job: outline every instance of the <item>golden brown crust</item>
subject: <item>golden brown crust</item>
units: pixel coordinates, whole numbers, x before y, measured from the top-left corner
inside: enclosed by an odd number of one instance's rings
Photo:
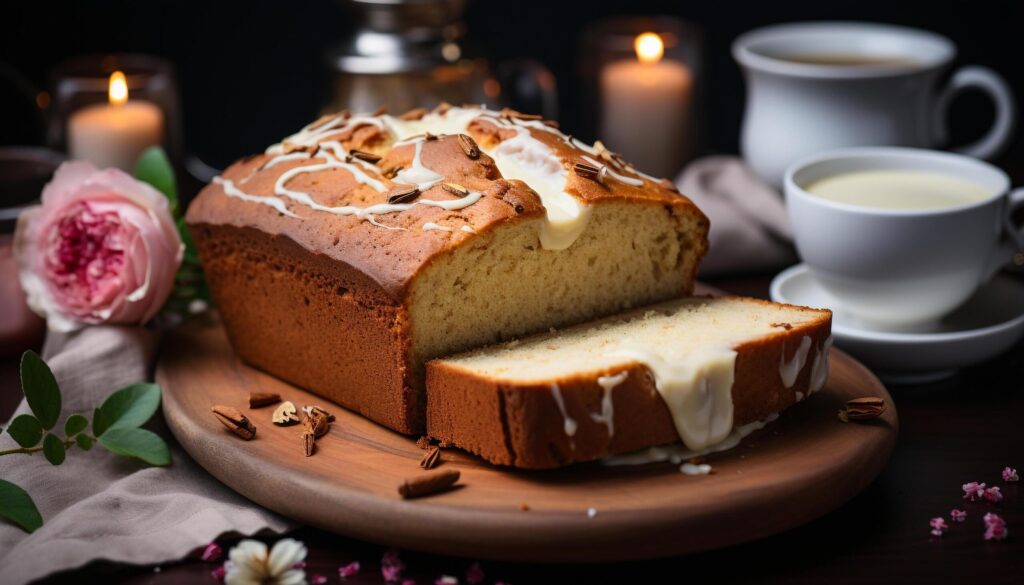
[[[232,347],[243,361],[298,386],[308,388],[345,407],[397,431],[411,435],[423,430],[422,392],[413,390],[409,363],[407,315],[376,283],[354,268],[323,255],[315,255],[284,237],[271,237],[253,228],[196,224],[190,228],[197,245]]]
[[[280,161],[267,168],[274,155],[264,154],[243,158],[225,170],[222,177],[249,195],[279,199],[299,218],[285,216],[272,207],[226,196],[223,184],[212,183],[203,189],[189,207],[186,218],[187,224],[224,225],[255,228],[272,235],[285,235],[311,252],[339,260],[368,275],[396,300],[404,298],[413,279],[436,256],[445,254],[503,223],[544,216],[545,211],[537,194],[522,181],[503,179],[492,158],[485,153],[472,160],[464,153],[455,134],[423,142],[421,160],[426,167],[445,176],[444,182],[454,182],[485,195],[478,203],[453,211],[418,204],[405,211],[374,216],[379,224],[404,230],[389,230],[358,217],[318,211],[273,194],[279,177],[293,168],[325,162],[315,146],[285,147],[285,153],[304,153],[311,157]],[[675,213],[695,216],[705,232],[694,247],[704,253],[708,220],[689,199],[645,178],[641,187],[610,179],[603,184],[572,173],[572,166],[590,155],[548,131],[525,127],[532,137],[549,147],[569,170],[566,192],[589,205],[620,199],[669,206]],[[357,181],[353,173],[341,167],[297,175],[287,182],[287,188],[308,193],[317,204],[332,207],[347,205],[362,207],[386,202],[386,194]],[[376,165],[386,176],[368,174],[389,188],[397,184],[387,177],[391,171],[410,166],[416,145],[407,143],[391,148],[394,138],[378,126],[362,124],[317,138],[317,144],[337,140],[348,150],[372,151],[384,157]],[[485,117],[470,123],[469,134],[482,145],[492,145],[516,134]],[[425,191],[420,197],[441,201],[459,198],[438,184]],[[421,230],[427,221],[456,228],[454,232]],[[470,226],[476,234],[459,231],[464,224]],[[310,126],[324,125],[324,118]]]
[[[635,364],[619,370],[550,381],[558,383],[567,414],[579,425],[571,438],[564,433],[564,419],[553,396],[550,383],[519,383],[498,381],[436,359],[427,364],[427,435],[474,453],[495,464],[534,469],[551,468],[678,441],[679,436],[669,410],[654,385],[653,377],[644,365]],[[791,389],[785,387],[779,374],[779,364],[792,358],[805,335],[813,339],[807,361],[810,365],[830,334],[831,312],[809,309],[820,315],[816,322],[779,329],[777,333],[736,347],[737,355],[733,388],[734,425],[738,426],[761,420],[796,403],[798,393],[808,396],[812,367],[803,367]],[[614,433],[610,438],[605,423],[592,420],[591,413],[600,413],[603,391],[597,382],[597,376],[617,374],[628,370],[628,377],[613,390]]]

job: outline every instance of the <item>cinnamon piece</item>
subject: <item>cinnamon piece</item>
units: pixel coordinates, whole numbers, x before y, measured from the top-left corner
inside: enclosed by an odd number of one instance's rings
[[[421,497],[431,495],[451,488],[460,479],[460,472],[457,470],[443,470],[406,479],[398,487],[398,492],[403,498],[407,499]]]
[[[435,446],[426,453],[422,458],[420,462],[420,467],[424,469],[431,469],[437,466],[440,461],[440,448]]]
[[[444,115],[453,107],[450,103],[446,102],[442,102],[435,108],[435,112],[440,115]]]
[[[375,110],[375,111],[370,115],[375,117],[383,115],[388,113],[388,107],[386,106],[381,106]]]
[[[389,190],[387,200],[389,204],[397,204],[410,202],[418,197],[420,193],[418,187],[415,185],[396,185]]]
[[[252,409],[265,407],[280,402],[281,398],[279,394],[275,393],[251,392],[249,396],[249,408]]]
[[[315,447],[315,438],[314,434],[308,431],[302,432],[302,437],[304,452],[306,457],[310,457],[314,453]]]
[[[774,328],[782,328],[788,331],[793,328],[792,324],[785,322],[776,322],[769,325]]]
[[[354,158],[368,162],[372,164],[375,164],[384,158],[375,154],[359,150],[354,149],[350,151],[350,155]]]
[[[313,411],[319,411],[327,417],[327,422],[335,422],[336,418],[334,415],[321,407],[317,405],[311,405],[303,408],[302,411],[308,415]]]
[[[216,418],[226,427],[238,436],[246,440],[250,440],[254,438],[256,431],[255,425],[240,411],[236,408],[224,405],[215,405],[211,409]]]
[[[473,138],[465,134],[458,134],[458,141],[461,148],[468,158],[475,160],[480,157],[480,151],[478,145],[473,139]]]
[[[329,426],[328,417],[323,412],[314,410],[309,413],[305,419],[304,424],[306,431],[312,434],[316,438],[321,437],[327,433]]]

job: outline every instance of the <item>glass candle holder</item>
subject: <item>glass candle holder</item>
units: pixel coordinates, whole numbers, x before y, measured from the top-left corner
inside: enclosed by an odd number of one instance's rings
[[[657,16],[607,19],[589,27],[584,33],[581,69],[590,95],[596,96],[589,116],[597,131],[597,137],[611,150],[619,152],[639,169],[653,175],[671,178],[692,158],[698,147],[700,130],[698,126],[702,83],[702,38],[697,28],[676,18]]]
[[[146,148],[153,145],[163,145],[173,163],[181,162],[182,143],[179,101],[173,66],[167,61],[154,56],[137,54],[113,54],[76,57],[60,64],[53,70],[51,82],[51,107],[47,133],[47,143],[51,148],[66,152],[70,158],[89,160],[99,167],[117,167],[130,172],[138,155]]]

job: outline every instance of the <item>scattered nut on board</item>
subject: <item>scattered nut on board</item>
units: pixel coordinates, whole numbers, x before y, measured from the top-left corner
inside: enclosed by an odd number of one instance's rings
[[[421,497],[430,495],[444,491],[454,486],[461,476],[459,470],[442,470],[440,471],[420,475],[405,479],[398,487],[398,491],[401,496],[406,499]]]
[[[211,409],[216,418],[226,427],[238,436],[246,440],[252,440],[256,433],[256,427],[243,413],[236,408],[224,405],[215,405]]]
[[[272,416],[272,421],[275,425],[282,426],[288,426],[299,423],[299,419],[295,405],[290,401],[284,401],[276,408]]]
[[[281,401],[280,395],[276,393],[270,393],[254,392],[249,394],[249,408],[254,409],[263,407],[275,404]]]
[[[872,420],[881,416],[886,410],[886,404],[883,398],[876,397],[862,397],[849,400],[837,414],[838,419],[843,422]]]

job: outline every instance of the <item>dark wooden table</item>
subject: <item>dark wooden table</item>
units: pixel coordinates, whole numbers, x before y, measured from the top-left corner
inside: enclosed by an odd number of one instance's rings
[[[951,380],[926,386],[890,387],[900,413],[901,433],[893,456],[882,475],[864,492],[833,513],[800,528],[770,538],[703,554],[655,561],[598,565],[533,565],[481,562],[488,583],[500,580],[518,585],[533,583],[628,583],[692,581],[782,583],[1024,583],[1024,488],[1019,484],[1004,484],[1005,501],[997,505],[964,503],[960,485],[971,480],[1003,485],[999,472],[1006,464],[1024,470],[1024,342],[990,364],[966,370]],[[339,583],[337,567],[359,559],[363,572],[345,583],[383,583],[378,566],[385,547],[345,538],[314,529],[301,528],[290,535],[305,542],[310,550],[307,572],[327,575],[330,583]],[[156,568],[96,563],[81,570],[52,577],[47,583],[125,582],[141,584],[214,583],[209,574],[214,565],[201,562],[194,556]],[[462,579],[473,560],[402,551],[407,576],[421,584],[432,584],[442,573]],[[0,420],[6,419],[16,402],[16,373],[13,362],[0,362]],[[769,278],[763,276],[711,281],[717,286],[734,293],[766,297]],[[1000,542],[984,542],[981,516],[990,509],[1002,515],[1009,524],[1010,538]],[[947,516],[954,507],[968,510],[967,522],[955,525],[941,538],[930,537],[928,522],[933,516]],[[238,539],[225,538],[221,542],[225,549]]]

